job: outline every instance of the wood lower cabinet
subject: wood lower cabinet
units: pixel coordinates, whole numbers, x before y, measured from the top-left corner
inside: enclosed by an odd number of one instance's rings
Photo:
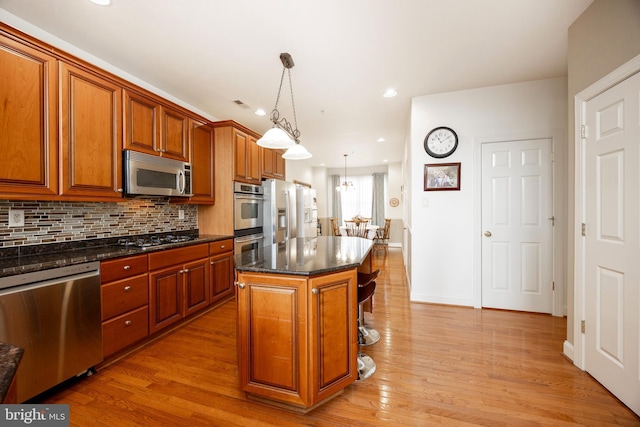
[[[337,394],[357,379],[357,296],[356,269],[311,278],[273,274],[238,273],[238,352],[241,387],[250,398],[286,406],[301,412],[307,412]]]
[[[105,358],[143,339],[149,335],[149,328],[148,301],[149,292],[146,254],[132,257],[105,261],[101,262],[101,278],[102,282],[101,291],[103,343],[103,354]]]
[[[13,37],[4,34],[0,31],[0,122],[0,190],[0,198],[37,198],[38,196],[50,199],[58,194],[58,151],[56,126],[57,110],[57,59],[19,41]]]
[[[150,333],[156,332],[179,321],[184,317],[208,305],[209,301],[209,253],[208,244],[200,244],[186,247],[155,252],[149,254],[149,299],[150,303],[149,316],[149,323]]]
[[[210,260],[209,258],[211,287],[210,292],[210,303],[215,303],[233,295],[235,291],[233,284],[234,276],[233,239],[229,239],[211,243],[209,245]]]
[[[122,134],[121,129],[121,87],[114,82],[84,69],[61,61],[60,66],[61,113],[61,139],[60,143],[62,167],[60,195],[72,200],[86,200],[121,201]]]

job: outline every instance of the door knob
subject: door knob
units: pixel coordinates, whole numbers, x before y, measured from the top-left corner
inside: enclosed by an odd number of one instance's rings
[[[484,236],[489,237],[493,236],[491,235],[493,234],[489,231],[485,231],[484,234]]]

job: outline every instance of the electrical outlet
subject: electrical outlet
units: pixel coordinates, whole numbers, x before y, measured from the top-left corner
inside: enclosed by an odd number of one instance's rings
[[[9,212],[9,227],[19,227],[24,226],[24,212],[25,211],[21,210],[10,209]]]
[[[184,211],[183,209],[179,209],[178,214],[179,219],[182,220],[184,219]]]

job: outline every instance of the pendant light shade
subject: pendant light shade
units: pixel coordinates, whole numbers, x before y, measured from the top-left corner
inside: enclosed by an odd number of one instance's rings
[[[293,160],[310,158],[312,156],[307,149],[300,144],[300,132],[297,127],[297,119],[290,70],[294,65],[291,55],[287,53],[281,53],[280,57],[283,67],[280,83],[274,108],[271,113],[270,119],[273,123],[273,127],[266,132],[257,142],[259,146],[270,149],[288,149],[282,158]],[[289,82],[293,112],[294,126],[284,117],[280,117],[280,113],[278,109],[278,105],[285,76],[285,72],[287,72]]]
[[[284,159],[293,160],[298,160],[307,159],[312,157],[311,153],[301,144],[295,144],[289,148],[282,156]]]
[[[291,147],[295,145],[294,140],[283,130],[279,126],[274,126],[265,133],[257,142],[258,145],[265,148],[274,149],[282,149]]]

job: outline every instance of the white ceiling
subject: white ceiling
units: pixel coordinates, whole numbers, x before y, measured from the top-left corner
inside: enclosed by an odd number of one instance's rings
[[[144,81],[219,120],[232,119],[263,134],[271,125],[267,116],[259,117],[252,112],[260,107],[269,113],[274,105],[282,68],[279,53],[290,52],[296,64],[291,70],[300,140],[314,155],[308,162],[313,166],[342,167],[345,153],[349,154],[349,167],[378,165],[402,160],[404,142],[408,136],[411,97],[422,95],[567,75],[567,29],[593,0],[166,0],[112,0],[110,7],[97,6],[87,0],[0,0],[2,9]],[[278,108],[288,120],[294,121],[287,81]],[[381,96],[388,87],[397,88],[398,96],[389,100]],[[239,99],[251,108],[240,107],[232,101]],[[375,142],[382,136],[387,142]]]

